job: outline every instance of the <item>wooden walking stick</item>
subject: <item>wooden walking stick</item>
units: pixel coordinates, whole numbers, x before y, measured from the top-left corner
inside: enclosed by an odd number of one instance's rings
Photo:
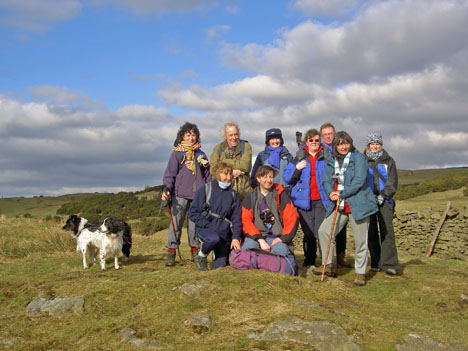
[[[323,264],[321,277],[321,281],[323,281],[325,273],[325,269],[327,264],[328,257],[332,239],[334,231],[335,224],[338,211],[339,207],[340,198],[338,198],[335,208],[334,215],[331,228],[326,255],[325,260]]]

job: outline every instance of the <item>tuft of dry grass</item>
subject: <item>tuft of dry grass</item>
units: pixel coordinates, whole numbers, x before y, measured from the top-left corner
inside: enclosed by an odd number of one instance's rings
[[[45,222],[32,219],[4,219],[0,221],[0,257],[5,259],[12,258],[22,258],[36,254],[49,254],[71,252],[76,247],[76,243],[69,233],[61,230],[59,225],[51,222]]]

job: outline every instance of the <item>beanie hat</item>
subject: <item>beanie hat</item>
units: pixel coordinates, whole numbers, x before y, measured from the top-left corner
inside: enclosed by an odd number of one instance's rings
[[[372,132],[374,133],[369,133],[367,136],[367,145],[371,144],[372,143],[378,143],[382,145],[383,145],[383,142],[382,135],[379,133]]]
[[[278,138],[281,139],[281,145],[283,145],[284,141],[282,137],[282,133],[280,129],[278,128],[271,128],[266,131],[266,137],[265,144],[269,145],[268,144],[270,139],[274,138]]]

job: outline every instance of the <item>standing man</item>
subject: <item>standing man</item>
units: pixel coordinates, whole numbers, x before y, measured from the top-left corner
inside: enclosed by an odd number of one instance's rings
[[[240,131],[238,125],[232,122],[228,122],[224,124],[223,135],[224,141],[214,147],[213,151],[210,157],[210,163],[213,167],[219,162],[223,162],[229,165],[233,168],[233,172],[232,189],[238,193],[241,201],[251,189],[250,184],[250,173],[252,166],[252,148],[248,142],[240,139]]]
[[[321,137],[322,143],[324,149],[324,153],[325,163],[331,157],[332,153],[332,146],[334,138],[336,133],[335,128],[331,123],[328,122],[323,124],[320,128]],[[337,234],[335,239],[336,243],[337,264],[344,267],[351,268],[351,264],[350,264],[345,261],[346,243],[347,239],[346,226],[344,226],[342,230]]]
[[[245,240],[241,248],[245,250],[252,249],[260,249],[282,256],[286,256],[291,253],[289,248],[296,233],[299,220],[299,215],[288,194],[282,185],[274,183],[275,171],[271,166],[263,165],[258,168],[256,172],[256,179],[258,183],[258,187],[249,192],[242,203],[242,225],[245,236]]]

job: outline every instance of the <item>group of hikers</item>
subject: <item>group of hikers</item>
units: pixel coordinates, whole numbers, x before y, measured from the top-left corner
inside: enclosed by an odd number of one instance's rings
[[[345,258],[348,221],[354,235],[355,251],[355,285],[364,286],[369,250],[372,271],[396,275],[399,267],[393,227],[394,196],[397,186],[397,172],[394,160],[383,148],[383,137],[377,133],[370,133],[367,138],[367,147],[362,153],[357,150],[350,135],[344,131],[336,132],[332,123],[325,123],[318,129],[308,129],[303,138],[299,134],[298,143],[299,148],[294,157],[285,146],[281,130],[277,128],[267,129],[265,136],[265,149],[258,154],[252,168],[252,146],[246,141],[241,139],[239,126],[232,122],[225,123],[223,130],[223,141],[215,146],[209,158],[201,149],[200,132],[197,125],[187,122],[179,129],[163,178],[162,201],[170,201],[171,222],[166,246],[168,250],[166,266],[174,266],[184,221],[187,215],[187,230],[191,256],[200,271],[208,270],[207,256],[213,251],[212,269],[226,266],[231,250],[260,250],[281,256],[293,254],[293,239],[300,223],[303,233],[304,267],[313,266],[313,273],[336,277],[336,265],[352,268]],[[317,251],[323,261],[316,267]]]

